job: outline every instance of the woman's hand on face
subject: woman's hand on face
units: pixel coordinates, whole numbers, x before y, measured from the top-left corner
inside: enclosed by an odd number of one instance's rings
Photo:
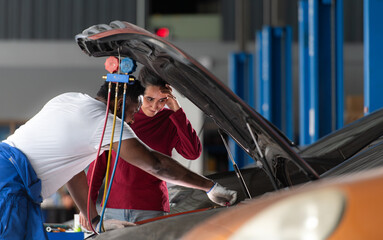
[[[169,84],[165,84],[167,85],[163,88],[161,90],[162,93],[167,94],[168,99],[166,100],[166,104],[169,108],[175,112],[181,108],[181,107],[178,101],[174,95],[172,93],[172,89],[170,85]]]

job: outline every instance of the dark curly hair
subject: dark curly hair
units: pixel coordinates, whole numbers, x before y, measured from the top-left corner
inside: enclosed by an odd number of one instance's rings
[[[148,86],[152,86],[165,87],[166,84],[169,84],[159,76],[149,69],[148,67],[144,66],[143,66],[140,71],[138,77],[138,78],[141,82],[141,83],[145,88]]]
[[[135,80],[132,84],[128,84],[127,86],[126,95],[126,104],[129,104],[129,102],[138,103],[139,101],[139,96],[144,94],[145,88],[141,85],[140,81]],[[123,83],[112,83],[111,90],[110,102],[114,103],[115,99],[115,94],[116,84],[118,84],[118,99],[122,99],[123,97],[124,85]],[[97,94],[97,96],[105,100],[106,101],[108,97],[108,94],[109,82],[105,82],[100,88]],[[122,113],[123,112],[118,112],[116,116],[121,117]]]

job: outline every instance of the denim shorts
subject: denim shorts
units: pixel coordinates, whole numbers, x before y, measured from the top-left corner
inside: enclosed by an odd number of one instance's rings
[[[144,210],[126,209],[122,209],[106,208],[105,211],[104,215],[104,220],[111,219],[115,219],[123,221],[134,222],[136,222],[148,219],[162,216],[167,215],[167,212],[162,211]]]

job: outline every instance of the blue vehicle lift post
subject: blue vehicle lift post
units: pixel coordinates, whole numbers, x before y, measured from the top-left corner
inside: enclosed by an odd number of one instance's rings
[[[283,132],[293,141],[293,124],[292,83],[292,56],[291,52],[292,44],[292,32],[290,26],[278,27],[264,26],[262,30],[256,33],[256,93],[256,110],[263,116],[270,121]]]
[[[344,89],[343,84],[343,0],[301,0],[299,3],[299,26],[300,78],[300,139],[299,144],[304,145],[312,143],[333,131],[343,126],[343,93]],[[334,21],[334,28],[331,27]]]
[[[253,54],[244,52],[239,52],[230,54],[229,59],[229,86],[235,93],[252,107],[254,108],[254,90],[254,59]],[[238,167],[242,168],[249,164],[254,163],[253,159],[238,146],[234,141],[235,140],[230,139],[229,143],[232,154],[237,163]],[[233,170],[233,166],[229,163],[229,170]]]
[[[383,10],[383,1],[379,0],[364,0],[364,111],[365,115],[377,110],[383,106],[383,97],[382,93],[383,85],[383,70],[381,60],[383,53],[383,33],[381,25],[383,18],[382,12]]]
[[[298,34],[299,38],[299,97],[299,122],[300,120],[299,129],[299,143],[302,145],[309,144],[310,142],[309,126],[310,96],[310,91],[309,70],[308,31],[308,4],[307,0],[303,0],[298,2],[298,18],[299,30]]]
[[[239,49],[238,51],[229,55],[229,87],[240,97],[252,107],[254,107],[254,56],[246,50],[248,37],[246,33],[248,20],[248,11],[249,9],[247,0],[235,0],[236,24],[236,39]],[[253,159],[236,144],[233,139],[229,139],[229,143],[230,149],[238,167],[242,168],[249,164],[254,163]],[[235,170],[229,159],[229,170]]]

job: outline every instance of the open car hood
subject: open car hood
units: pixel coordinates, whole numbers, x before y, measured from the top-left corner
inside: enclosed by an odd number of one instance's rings
[[[288,159],[300,167],[310,179],[317,179],[318,175],[297,153],[293,148],[293,144],[277,129],[235,94],[218,79],[193,58],[166,40],[134,25],[126,22],[114,21],[109,25],[103,24],[92,26],[76,36],[76,40],[81,49],[90,56],[96,57],[113,56],[128,57],[148,67],[164,79],[173,87],[192,102],[206,114],[213,119],[220,129],[224,130],[229,135],[256,161],[260,161],[265,169],[269,163],[279,158]],[[256,144],[253,140],[252,134],[256,138]]]

